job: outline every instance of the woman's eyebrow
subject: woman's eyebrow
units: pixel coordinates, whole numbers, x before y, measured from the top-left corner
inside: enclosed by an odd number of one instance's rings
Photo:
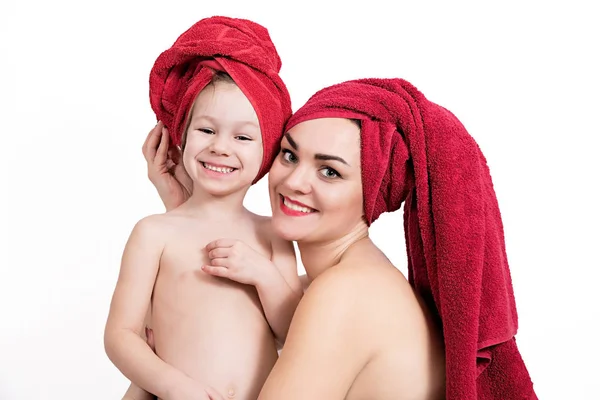
[[[350,164],[342,158],[338,156],[330,155],[321,153],[317,153],[316,155],[315,153],[315,159],[320,160],[327,161],[331,161],[331,160],[340,162],[346,165],[350,166]],[[284,135],[290,145],[294,150],[298,150],[298,144],[296,143],[288,132],[287,131]]]
[[[285,138],[287,139],[291,146],[294,150],[298,150],[298,144],[292,139],[291,135],[287,132],[285,133],[284,134]]]
[[[350,166],[351,165],[342,158],[337,156],[324,154],[320,153],[316,153],[318,154],[315,154],[315,159],[320,160],[333,160],[341,162],[346,165]]]

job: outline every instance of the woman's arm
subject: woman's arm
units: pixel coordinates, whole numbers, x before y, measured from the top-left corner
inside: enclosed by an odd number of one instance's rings
[[[369,326],[368,311],[358,294],[362,285],[359,277],[351,272],[337,269],[334,267],[320,275],[309,287],[299,305],[293,318],[285,345],[277,362],[260,393],[259,400],[287,400],[314,399],[343,400],[356,377],[373,356],[375,348],[368,339]]]
[[[119,370],[136,385],[162,398],[168,398],[183,387],[191,387],[193,381],[180,371],[161,360],[151,349],[140,335],[142,331],[159,266],[160,259],[164,245],[161,224],[157,224],[153,217],[147,217],[136,224],[125,247],[120,272],[112,300],[105,330],[105,347],[107,355]]]
[[[121,400],[156,400],[156,396],[153,395],[142,389],[138,386],[132,383],[131,383],[127,391]]]

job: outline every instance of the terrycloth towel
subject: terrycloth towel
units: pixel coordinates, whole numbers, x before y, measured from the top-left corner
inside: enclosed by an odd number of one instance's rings
[[[291,114],[291,100],[286,87],[279,75],[281,60],[266,28],[249,20],[218,16],[200,20],[180,36],[171,47],[158,57],[150,73],[150,102],[158,120],[162,121],[169,130],[172,140],[176,145],[180,145],[187,117],[193,102],[199,93],[211,80],[216,71],[224,71],[229,74],[251,103],[259,119],[263,142],[264,155],[260,170],[254,182],[256,182],[267,173],[278,151],[284,124]]]
[[[479,147],[458,119],[446,109],[431,102],[410,83],[399,79],[362,79],[331,86],[316,93],[288,122],[286,130],[303,121],[326,117],[361,119],[361,159],[365,217],[370,225],[381,213],[396,210],[405,202],[405,227],[410,283],[437,310],[443,329],[446,353],[447,400],[490,399],[536,399],[531,380],[514,341],[517,328],[517,314],[509,269],[506,256],[501,216],[486,161]]]

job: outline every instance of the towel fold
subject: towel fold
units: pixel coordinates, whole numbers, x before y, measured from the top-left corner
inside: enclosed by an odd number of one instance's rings
[[[214,16],[200,20],[178,37],[172,47],[161,53],[155,62],[150,74],[150,104],[158,120],[162,121],[168,129],[172,140],[176,145],[180,145],[187,117],[194,100],[203,88],[209,83],[216,72],[220,70],[229,74],[251,103],[258,116],[262,135],[264,152],[262,165],[254,182],[260,180],[268,171],[278,151],[284,124],[291,114],[291,100],[286,87],[279,75],[281,60],[266,28],[249,20],[219,16]]]
[[[342,83],[323,89],[312,96],[304,106],[294,114],[286,126],[286,130],[303,121],[327,117],[358,118],[361,122],[361,160],[365,218],[370,225],[381,213],[397,210],[405,202],[404,219],[410,283],[437,313],[443,330],[446,356],[446,391],[448,400],[487,399],[536,399],[531,380],[514,341],[517,330],[517,313],[505,247],[502,220],[488,167],[480,148],[459,120],[448,110],[430,101],[409,82],[399,79],[362,79]]]

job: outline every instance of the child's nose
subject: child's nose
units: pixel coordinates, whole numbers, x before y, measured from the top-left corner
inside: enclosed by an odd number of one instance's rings
[[[216,134],[211,142],[210,149],[211,153],[219,155],[229,155],[230,151],[229,140],[225,135]]]

